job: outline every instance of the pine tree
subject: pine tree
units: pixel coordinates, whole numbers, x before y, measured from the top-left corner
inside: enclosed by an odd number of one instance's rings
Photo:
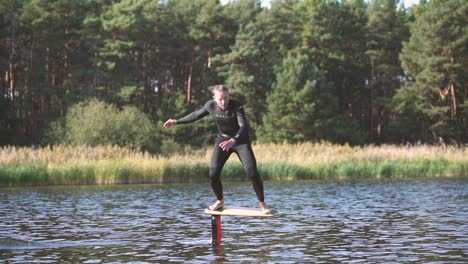
[[[81,45],[79,29],[82,22],[82,15],[84,8],[84,3],[70,0],[55,1],[43,0],[45,1],[28,0],[18,2],[16,13],[18,19],[17,44],[17,50],[12,53],[16,57],[13,63],[17,69],[15,76],[16,111],[18,131],[27,134],[30,139],[37,142],[43,130],[47,123],[65,112],[72,99],[72,94],[76,94],[76,89],[79,78],[76,70],[84,53]]]
[[[309,62],[309,58],[305,55],[294,56],[290,55],[283,60],[283,63],[277,71],[276,82],[273,86],[272,94],[268,98],[268,112],[264,119],[263,126],[260,131],[259,141],[266,142],[295,142],[311,140],[323,139],[325,133],[325,129],[329,120],[336,109],[336,101],[330,92],[330,85],[323,77],[316,66]]]
[[[133,92],[137,105],[146,111],[150,108],[151,100],[150,70],[151,50],[150,48],[153,40],[152,36],[154,32],[155,21],[150,20],[147,15],[152,7],[152,1],[147,1],[124,0],[114,3],[108,7],[101,16],[101,23],[104,36],[103,43],[99,50],[98,64],[103,74],[99,77],[105,79],[105,87],[107,96],[114,100],[119,99],[119,94]]]
[[[300,6],[301,22],[304,26],[301,45],[298,49],[303,53],[308,54],[311,59],[325,75],[326,79],[332,82],[334,94],[338,101],[339,113],[348,118],[364,123],[367,116],[368,94],[365,85],[368,75],[367,61],[364,55],[366,48],[366,25],[367,21],[366,6],[363,0],[341,1],[307,0]]]
[[[265,41],[274,49],[278,52],[281,57],[287,56],[288,52],[296,48],[300,42],[300,33],[302,30],[302,26],[298,12],[299,0],[276,0],[271,2],[271,7],[260,14],[257,19],[257,28],[262,31],[265,36]],[[280,58],[279,62],[281,62]]]
[[[400,81],[403,74],[398,57],[402,47],[402,42],[406,36],[406,30],[404,26],[404,15],[403,11],[397,9],[398,0],[372,0],[368,7],[368,48],[366,54],[369,58],[370,70],[369,84],[370,92],[370,133],[373,141],[378,142],[384,141],[385,130],[390,118],[390,111],[384,106],[390,100],[400,86]]]
[[[19,18],[21,11],[19,1],[2,1],[0,4],[0,32],[3,32],[0,35],[0,73],[2,76],[0,79],[0,145],[2,145],[14,142],[15,138],[15,134],[19,134],[16,128],[19,122],[15,119],[16,113],[15,85],[17,70],[17,55],[19,28]]]
[[[241,26],[245,26],[250,23],[255,22],[258,14],[262,11],[261,2],[260,0],[238,0],[236,1],[232,1],[228,2],[224,10],[226,17],[234,21],[235,25],[237,25],[236,30]]]
[[[246,106],[246,112],[252,127],[255,129],[260,122],[262,117],[257,113],[263,113],[266,109],[266,96],[273,74],[272,63],[268,63],[272,56],[266,51],[262,35],[258,30],[255,23],[251,22],[245,26],[241,26],[240,30],[237,35],[235,44],[231,48],[231,52],[226,54],[217,56],[214,61],[217,66],[217,70],[220,76],[226,77],[225,83],[230,89],[231,93],[243,101]]]
[[[415,22],[411,26],[411,37],[404,47],[401,56],[403,66],[411,78],[394,98],[396,110],[403,114],[412,116],[423,121],[423,127],[418,136],[425,141],[436,141],[440,139],[462,141],[468,141],[468,100],[468,5],[467,1],[450,0],[446,1],[430,1],[417,7]]]

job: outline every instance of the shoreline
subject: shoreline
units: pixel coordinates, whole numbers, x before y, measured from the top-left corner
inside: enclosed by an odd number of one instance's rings
[[[166,156],[158,156],[147,153],[137,152],[114,146],[100,146],[96,147],[80,146],[55,146],[40,148],[24,148],[6,147],[0,148],[0,187],[63,185],[98,185],[164,183],[171,182],[195,182],[208,181],[208,167],[211,149],[189,150],[181,154],[174,154]],[[264,180],[273,181],[286,181],[316,179],[327,180],[399,178],[468,178],[468,148],[451,147],[443,148],[430,146],[412,147],[390,145],[384,146],[351,147],[324,143],[303,143],[301,144],[267,144],[253,145],[257,158],[259,172]],[[242,166],[236,158],[230,158],[223,171],[223,180],[232,180],[236,181],[247,180]]]

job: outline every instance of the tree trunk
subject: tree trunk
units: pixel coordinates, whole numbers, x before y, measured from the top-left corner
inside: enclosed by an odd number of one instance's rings
[[[374,142],[379,142],[380,138],[381,124],[379,106],[377,101],[378,93],[377,78],[375,74],[375,62],[373,58],[371,60],[371,68],[370,97],[370,105],[371,109],[370,126],[370,133],[371,137]]]
[[[456,95],[455,97],[455,86],[453,82],[451,82],[450,85],[450,91],[452,98],[452,105],[451,109],[452,115],[452,121],[455,122],[456,122],[457,114]]]
[[[15,29],[13,28],[11,32],[11,38],[9,44],[9,53],[8,72],[8,76],[9,96],[11,101],[14,101],[15,93],[15,71],[14,67],[16,56],[16,49],[15,47],[16,43],[16,38]]]
[[[193,64],[191,64],[189,68],[189,73],[187,81],[187,88],[186,99],[187,103],[190,103],[191,101],[192,88],[191,87],[192,76],[193,68]]]

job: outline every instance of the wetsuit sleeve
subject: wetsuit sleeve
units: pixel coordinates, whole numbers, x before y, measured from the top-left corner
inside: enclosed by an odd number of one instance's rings
[[[208,115],[209,113],[207,109],[206,108],[206,104],[204,107],[189,114],[184,117],[177,119],[177,124],[184,124],[193,122],[198,120]]]
[[[243,106],[242,104],[239,104],[237,110],[237,119],[239,127],[239,129],[233,138],[236,140],[247,130],[247,121]]]

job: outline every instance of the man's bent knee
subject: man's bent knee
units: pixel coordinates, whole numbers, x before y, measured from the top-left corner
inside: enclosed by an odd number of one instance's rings
[[[260,178],[260,177],[256,168],[257,167],[250,167],[252,168],[248,167],[250,168],[246,168],[246,173],[249,179],[250,178],[252,180],[259,180]]]
[[[221,171],[219,169],[215,168],[210,168],[209,172],[209,176],[210,180],[219,180],[221,175]]]

